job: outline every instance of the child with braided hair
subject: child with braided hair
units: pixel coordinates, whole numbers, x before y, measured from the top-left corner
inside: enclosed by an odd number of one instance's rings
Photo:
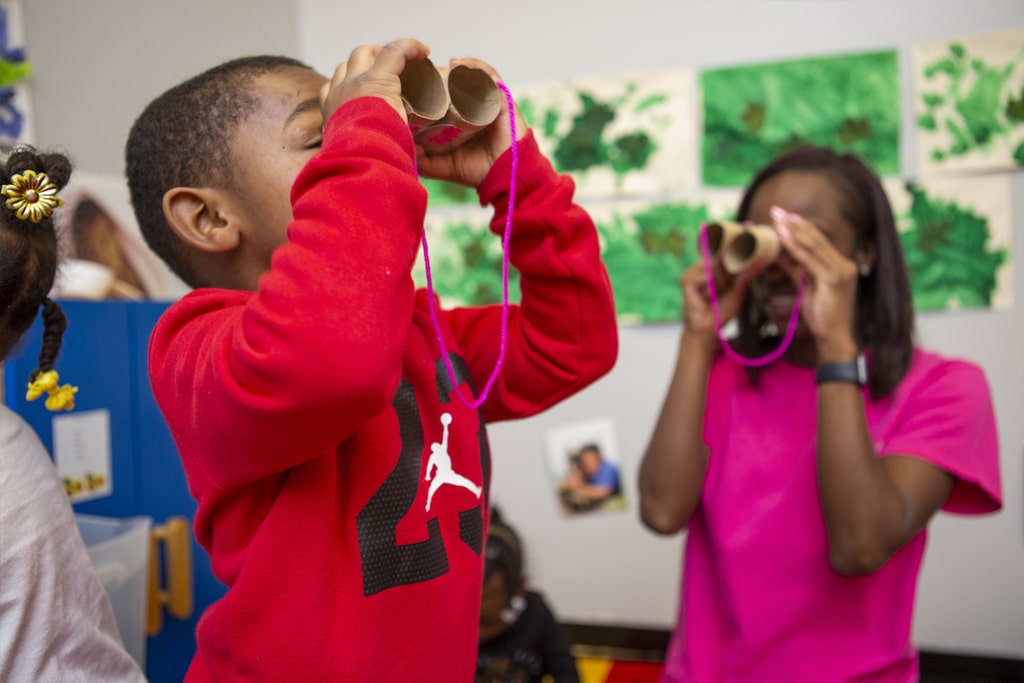
[[[94,571],[57,472],[41,441],[22,418],[0,404],[0,680],[13,683],[44,681],[134,683],[145,681],[141,671],[122,646],[108,597]],[[60,384],[54,367],[67,321],[58,304],[48,298],[57,271],[57,242],[52,213],[62,203],[55,193],[68,182],[72,166],[62,154],[39,154],[28,146],[16,146],[0,169],[0,190],[6,198],[0,208],[0,359],[4,359],[41,312],[44,328],[38,369],[33,372],[27,395],[30,400],[47,394],[46,405],[50,410],[71,410],[76,388]]]

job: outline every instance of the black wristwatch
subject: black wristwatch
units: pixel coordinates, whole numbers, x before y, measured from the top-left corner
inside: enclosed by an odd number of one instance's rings
[[[866,360],[863,353],[859,353],[854,360],[818,364],[815,369],[815,378],[818,385],[827,382],[852,382],[865,387],[868,381]]]

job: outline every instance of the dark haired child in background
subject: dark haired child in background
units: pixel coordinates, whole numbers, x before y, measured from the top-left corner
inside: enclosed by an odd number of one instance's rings
[[[496,123],[447,156],[417,156],[402,101],[399,76],[408,61],[427,57],[427,46],[406,38],[383,46],[360,46],[329,80],[297,61],[278,57],[240,58],[213,68],[158,96],[134,123],[126,148],[127,170],[134,209],[147,242],[194,291],[174,304],[157,323],[148,361],[154,393],[173,434],[198,508],[194,527],[228,593],[204,613],[197,630],[198,648],[187,681],[470,681],[475,670],[491,465],[485,423],[533,415],[572,395],[609,371],[618,352],[614,303],[592,219],[572,201],[572,180],[556,175],[517,111],[504,105]],[[481,203],[495,207],[492,231],[503,233],[510,200],[512,120],[519,132],[517,185],[509,254],[520,275],[521,304],[510,308],[503,370],[478,410],[452,395],[461,391],[470,403],[495,369],[502,346],[502,306],[441,309],[435,315],[456,379],[450,381],[427,292],[414,289],[413,275],[428,197],[416,173],[477,188]],[[460,60],[496,77],[492,68],[475,60]]]
[[[493,507],[485,552],[483,597],[480,618],[480,639],[476,683],[539,683],[543,680],[555,683],[578,683],[579,678],[567,635],[540,593],[527,588],[523,573],[523,549],[517,533],[503,521],[497,508]]]
[[[857,158],[818,148],[801,148],[780,157],[757,174],[741,200],[737,219],[774,226],[784,252],[766,271],[731,278],[715,273],[722,322],[737,316],[740,332],[733,349],[758,358],[779,346],[778,334],[787,329],[801,281],[805,289],[793,340],[781,358],[753,371],[723,352],[712,314],[705,265],[699,262],[683,275],[684,324],[675,371],[639,473],[642,521],[659,533],[687,532],[679,619],[662,674],[662,681],[849,681],[902,682],[918,680],[918,655],[910,640],[917,578],[923,560],[927,525],[939,509],[968,514],[989,513],[1001,507],[998,440],[990,390],[982,370],[974,363],[946,358],[915,346],[910,287],[892,211],[878,178]]]
[[[57,470],[37,435],[22,418],[0,403],[0,679],[6,683],[38,683],[44,681],[135,683],[144,681],[143,673],[122,646],[110,600],[93,568]],[[52,213],[63,202],[55,195],[68,181],[72,167],[64,155],[42,154],[20,144],[0,166],[2,193],[0,212],[0,360],[4,360],[38,315],[43,319],[43,339],[38,368],[32,375],[27,394],[28,399],[44,398],[50,410],[72,409],[75,389],[68,385],[61,386],[54,366],[67,322],[59,306],[47,297],[54,283],[58,260],[56,235]]]

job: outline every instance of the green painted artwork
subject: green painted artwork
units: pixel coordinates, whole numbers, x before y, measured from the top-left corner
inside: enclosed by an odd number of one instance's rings
[[[427,234],[432,287],[445,305],[479,305],[501,303],[503,296],[503,259],[501,238],[488,231],[486,217],[449,216],[439,215],[428,218]],[[511,265],[509,271],[509,299],[511,303],[519,302],[518,273]],[[414,268],[414,280],[418,286],[426,286],[425,262],[422,257]]]
[[[707,207],[701,204],[666,203],[651,205],[635,213],[627,214],[614,213],[596,223],[604,245],[603,256],[612,281],[619,321],[631,323],[651,323],[680,320],[682,303],[679,279],[686,268],[698,259],[698,227],[708,219]]]
[[[577,184],[577,196],[583,198],[609,198],[637,196],[696,187],[696,174],[690,162],[695,152],[694,107],[695,75],[692,70],[677,70],[633,76],[613,77],[522,87],[516,97],[522,114],[532,129],[542,151],[552,162],[557,172],[571,175]]]
[[[908,183],[886,182],[897,219],[917,312],[928,312],[978,308],[1009,308],[1012,304],[1012,284],[1010,194],[1008,178],[996,176]],[[624,200],[591,204],[587,207],[598,229],[603,259],[611,277],[619,321],[624,324],[648,324],[680,321],[681,313],[680,276],[700,258],[698,236],[702,223],[733,218],[740,194],[738,190],[702,191],[683,201]],[[482,214],[473,217],[436,215],[430,218],[428,233],[434,290],[446,305],[499,304],[502,296],[501,238],[487,230],[487,217]],[[510,302],[519,301],[518,274],[510,268]],[[425,272],[421,262],[414,273],[419,286],[425,285]]]
[[[944,199],[916,182],[907,182],[904,188],[910,202],[909,207],[900,215],[901,237],[916,311],[933,311],[995,307],[1000,288],[1000,271],[1009,267],[1009,247],[995,245],[994,232],[1000,228],[992,212],[1001,213],[997,207],[987,205],[988,214],[975,208],[973,201]]]
[[[585,79],[512,88],[512,93],[541,150],[559,172],[572,176],[577,185],[577,196],[585,198],[607,198],[647,194],[696,186],[695,152],[696,148],[695,111],[695,71],[686,69],[632,76]],[[428,190],[431,206],[442,207],[476,202],[476,194],[473,190],[427,179],[424,183]]]
[[[1024,166],[1024,29],[915,46],[915,64],[918,156],[922,174],[934,170],[953,171],[1001,170]]]
[[[462,185],[421,177],[421,182],[427,190],[429,206],[435,208],[473,203],[477,202],[477,192],[471,188]]]
[[[700,74],[704,108],[701,168],[703,184],[707,186],[741,186],[747,183],[754,172],[779,154],[802,144],[824,145],[840,151],[857,153],[868,160],[879,175],[899,174],[899,146],[900,112],[898,59],[896,50],[841,56],[796,60],[708,70]]]
[[[611,278],[619,320],[624,323],[652,323],[678,321],[681,316],[680,275],[699,258],[698,234],[702,223],[730,217],[737,198],[731,192],[716,196],[676,202],[627,201],[606,203],[590,207],[601,242],[602,256]],[[432,283],[435,291],[446,305],[491,304],[500,303],[502,295],[502,258],[500,237],[488,231],[485,219],[438,216],[431,217],[428,230]],[[518,274],[510,269],[510,302],[519,301]],[[426,284],[425,270],[422,261],[413,272],[418,285]]]

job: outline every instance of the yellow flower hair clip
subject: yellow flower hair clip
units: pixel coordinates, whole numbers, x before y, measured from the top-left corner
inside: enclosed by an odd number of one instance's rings
[[[74,396],[78,388],[68,384],[58,387],[59,375],[54,369],[38,374],[34,380],[28,383],[28,387],[25,398],[29,401],[36,400],[45,393],[49,395],[44,405],[47,409],[53,411],[66,410],[71,411],[74,407]]]
[[[29,169],[23,173],[14,175],[10,184],[4,184],[0,189],[0,193],[8,197],[6,204],[7,208],[12,209],[20,220],[30,220],[35,223],[39,222],[45,217],[51,216],[55,208],[63,205],[64,201],[56,196],[57,188],[46,174]]]

